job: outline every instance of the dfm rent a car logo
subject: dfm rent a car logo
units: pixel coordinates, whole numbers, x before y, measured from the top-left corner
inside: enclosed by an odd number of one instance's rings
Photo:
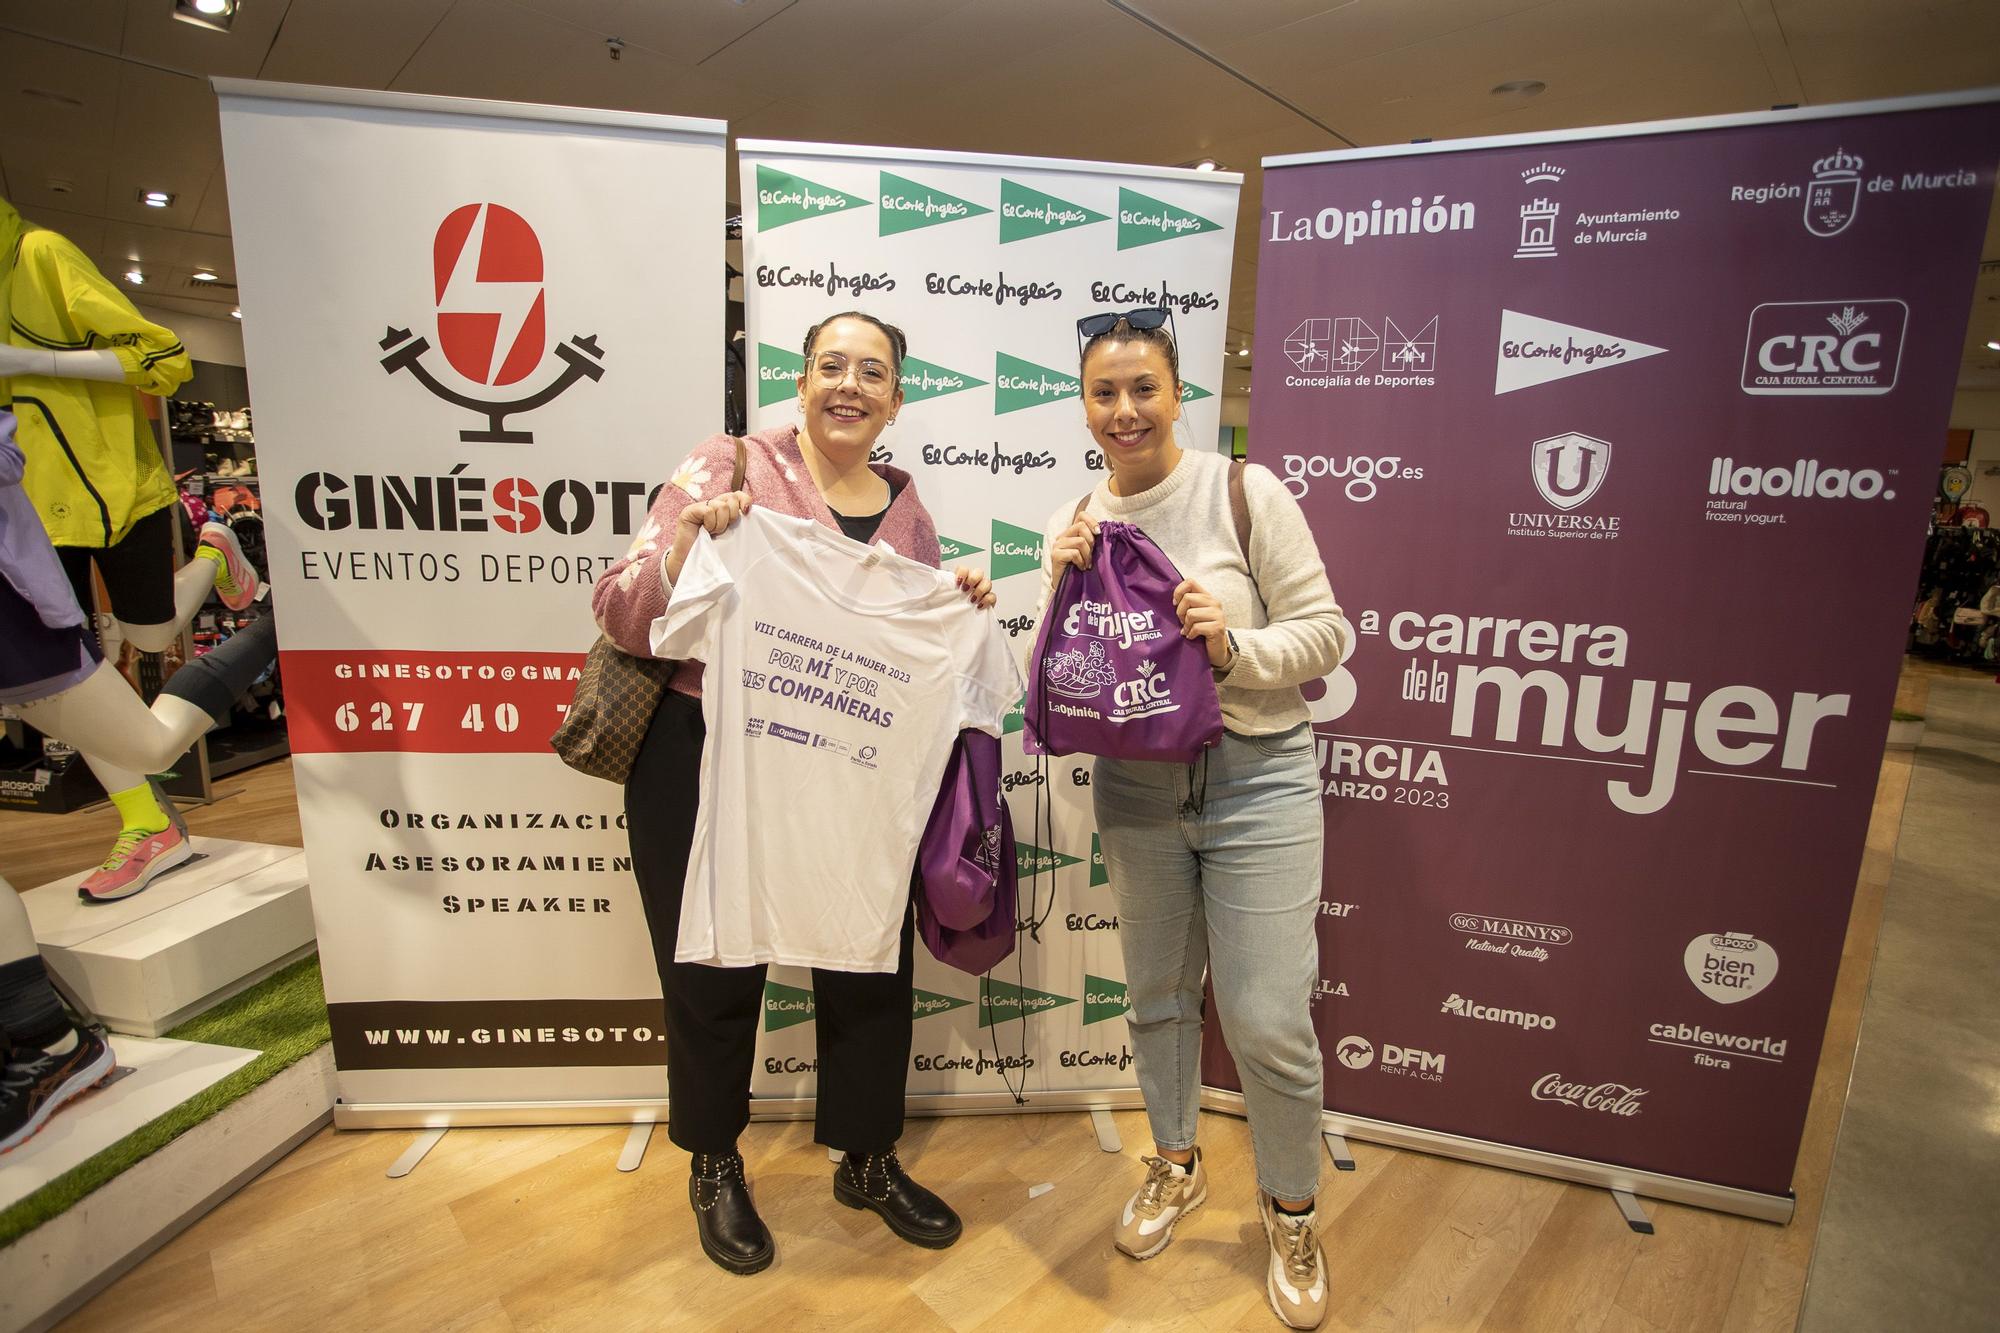
[[[1338,460],[1326,456],[1289,454],[1283,456],[1284,483],[1295,498],[1303,498],[1310,492],[1311,481],[1324,478],[1345,481],[1342,492],[1350,502],[1365,503],[1375,498],[1379,491],[1379,483],[1396,480],[1420,481],[1425,474],[1421,466],[1405,466],[1400,456],[1373,457],[1352,455]]]
[[[1350,1034],[1341,1038],[1335,1048],[1336,1058],[1347,1068],[1359,1071],[1374,1065],[1383,1073],[1430,1082],[1442,1082],[1445,1074],[1447,1055],[1389,1043],[1381,1045],[1378,1061],[1375,1045],[1363,1036]]]

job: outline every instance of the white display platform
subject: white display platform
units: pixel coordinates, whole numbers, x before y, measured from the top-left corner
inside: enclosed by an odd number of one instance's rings
[[[114,1031],[155,1037],[312,951],[315,937],[304,852],[296,848],[195,836],[197,859],[158,878],[139,895],[113,904],[86,903],[76,896],[76,875],[22,893],[46,965],[86,1008]]]

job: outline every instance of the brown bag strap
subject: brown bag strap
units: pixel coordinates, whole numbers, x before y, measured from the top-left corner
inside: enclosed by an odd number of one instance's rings
[[[1077,503],[1072,514],[1072,524],[1080,520],[1095,491],[1086,493]]]
[[[731,492],[742,490],[747,470],[747,449],[743,437],[732,437],[735,449],[735,458],[730,487]]]
[[[1244,484],[1245,461],[1239,459],[1230,462],[1228,478],[1228,491],[1230,510],[1236,537],[1247,567],[1250,559],[1250,541],[1252,522]]]

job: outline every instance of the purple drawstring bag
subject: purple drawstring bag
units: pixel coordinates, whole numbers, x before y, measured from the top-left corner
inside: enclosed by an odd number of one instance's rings
[[[918,848],[917,927],[929,951],[942,963],[972,975],[984,974],[1013,951],[1016,937],[1017,857],[1009,812],[1001,791],[999,739],[976,730],[962,730],[949,758],[939,793]]]
[[[1172,595],[1182,576],[1158,547],[1138,526],[1109,520],[1100,524],[1090,569],[1064,567],[1039,630],[1030,669],[1023,742],[1026,753],[1058,755],[1081,753],[1121,759],[1191,763],[1220,740],[1223,730],[1219,701],[1204,644],[1182,637]]]

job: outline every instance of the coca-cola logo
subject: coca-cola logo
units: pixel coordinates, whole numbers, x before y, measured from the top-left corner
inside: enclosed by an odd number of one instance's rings
[[[1532,1098],[1542,1101],[1553,1101],[1588,1110],[1624,1117],[1638,1116],[1642,1110],[1641,1100],[1650,1090],[1613,1082],[1592,1084],[1565,1081],[1559,1073],[1549,1073],[1534,1082],[1531,1088]]]

